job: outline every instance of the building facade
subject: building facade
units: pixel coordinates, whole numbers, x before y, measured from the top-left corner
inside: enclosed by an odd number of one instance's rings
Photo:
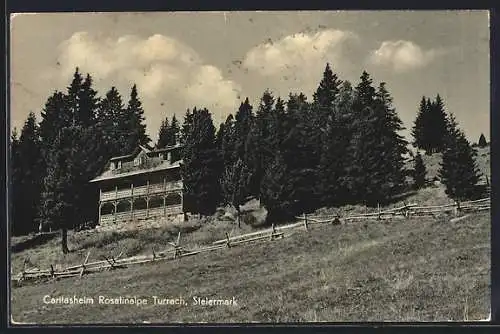
[[[177,217],[183,213],[183,185],[180,170],[181,147],[177,145],[161,149],[151,149],[140,145],[132,154],[111,158],[102,174],[89,182],[96,184],[99,189],[99,215],[98,222],[100,226],[150,219],[155,219],[171,217]]]

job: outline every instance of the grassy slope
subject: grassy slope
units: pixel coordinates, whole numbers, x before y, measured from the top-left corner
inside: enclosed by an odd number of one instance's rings
[[[87,276],[84,280],[71,279],[34,286],[26,286],[12,289],[12,304],[14,319],[20,321],[60,322],[67,316],[67,322],[182,321],[295,321],[378,320],[430,320],[463,319],[464,307],[468,305],[467,313],[470,319],[485,318],[489,311],[490,225],[489,212],[456,223],[421,220],[407,222],[356,224],[341,227],[323,228],[272,243],[259,244],[183,259],[177,263],[165,262]],[[90,249],[91,260],[123,252],[124,256],[151,253],[151,247],[161,251],[181,232],[183,245],[192,246],[223,238],[225,233],[234,227],[230,223],[213,221],[205,222],[194,221],[182,226],[167,226],[157,229],[118,233],[106,232],[100,233],[82,232],[69,235],[69,245],[73,252],[63,256],[60,252],[60,241],[58,237],[40,246],[11,254],[13,273],[21,271],[25,257],[29,258],[32,266],[47,268],[51,264],[58,266],[81,263]],[[151,296],[156,293],[172,296],[178,294],[190,295],[203,294],[218,296],[234,296],[240,300],[240,308],[188,309],[163,308],[150,306],[139,309],[129,306],[47,306],[40,301],[44,294],[84,294],[93,296],[110,292],[119,295],[134,294]],[[430,187],[410,196],[405,201],[427,205],[450,203],[442,187]],[[484,174],[489,175],[489,148],[478,150],[478,165]],[[439,156],[423,156],[431,179],[438,168]],[[365,211],[364,207],[342,207],[343,213]],[[243,229],[235,233],[244,233],[251,228],[243,225]],[[318,210],[327,213],[337,209]]]
[[[289,238],[205,254],[170,262],[163,262],[90,275],[82,279],[68,279],[44,284],[23,286],[12,290],[12,313],[15,321],[52,323],[127,322],[193,322],[364,321],[456,320],[485,318],[489,313],[490,289],[490,221],[489,212],[472,216],[458,222],[417,219],[384,223],[354,223],[349,225],[317,227],[309,232],[299,231]],[[192,296],[223,297],[235,297],[240,305],[236,307],[221,306],[211,307],[149,305],[141,307],[126,305],[119,306],[93,305],[44,305],[41,300],[45,294],[90,296],[96,298],[100,294],[111,296],[158,296],[173,297],[181,295],[189,301]]]

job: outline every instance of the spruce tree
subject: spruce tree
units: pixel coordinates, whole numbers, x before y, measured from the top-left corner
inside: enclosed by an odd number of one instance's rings
[[[69,126],[60,130],[55,140],[52,148],[47,154],[46,174],[43,180],[44,184],[40,209],[40,222],[45,226],[52,230],[61,229],[61,244],[64,255],[69,252],[67,244],[67,230],[73,226],[69,225],[75,220],[75,200],[74,183],[75,175],[74,171],[75,161],[74,157],[76,149],[73,144],[75,139],[74,133]]]
[[[78,96],[79,102],[78,109],[76,115],[76,124],[80,125],[84,127],[88,127],[93,126],[96,122],[97,112],[99,103],[99,99],[97,96],[97,91],[92,88],[93,80],[89,73],[86,77],[81,85],[81,89]]]
[[[176,145],[179,143],[180,131],[180,125],[178,120],[177,119],[175,113],[172,117],[172,119],[170,127],[171,137],[169,143],[171,145]]]
[[[484,134],[481,133],[478,143],[478,146],[482,148],[486,147],[488,145],[485,137]]]
[[[11,196],[9,204],[10,220],[10,230],[13,235],[20,235],[26,233],[27,230],[25,222],[22,217],[22,205],[20,204],[22,200],[22,177],[21,164],[19,152],[19,142],[17,129],[14,128],[11,135],[9,158],[10,162],[10,168]]]
[[[157,143],[156,144],[156,148],[160,149],[164,148],[168,146],[170,141],[170,133],[171,129],[169,123],[168,117],[166,117],[162,122],[160,126]]]
[[[67,92],[66,97],[68,110],[71,116],[71,125],[76,125],[77,121],[78,113],[79,109],[80,95],[82,88],[83,78],[81,74],[77,66],[74,74],[72,82],[67,88]]]
[[[124,115],[119,119],[123,123],[123,134],[126,140],[125,145],[122,149],[122,153],[127,154],[131,152],[140,145],[146,145],[151,141],[149,137],[146,133],[146,128],[143,107],[142,109],[142,104],[138,97],[137,86],[134,84],[131,90],[130,97],[127,107],[124,111]]]
[[[18,187],[17,191],[20,196],[17,199],[16,206],[18,223],[24,225],[24,232],[32,232],[37,230],[36,222],[38,206],[40,201],[41,188],[41,184],[40,180],[43,175],[43,171],[39,162],[42,157],[40,137],[35,115],[31,111],[22,129],[18,143],[16,155],[16,164],[19,182],[16,186]]]
[[[372,85],[372,80],[365,71],[361,77],[361,81],[356,88],[356,97],[353,104],[353,130],[347,156],[351,162],[346,168],[346,174],[345,183],[349,190],[353,202],[373,205],[386,202],[404,187],[404,180],[405,176],[403,155],[406,151],[406,143],[398,132],[403,129],[401,121],[392,106],[392,100],[384,84],[380,85],[377,92]]]
[[[129,151],[128,128],[128,119],[127,114],[124,108],[121,96],[115,87],[112,87],[106,94],[104,98],[100,102],[98,112],[98,121],[100,130],[103,135],[104,145],[106,149],[106,155],[108,159],[114,156],[119,156],[132,153]]]
[[[346,166],[351,163],[346,158],[348,152],[351,124],[351,112],[353,100],[353,93],[350,83],[345,81],[340,89],[338,98],[335,102],[332,115],[327,120],[326,129],[323,134],[319,170],[320,178],[323,182],[318,182],[318,191],[321,197],[321,204],[330,205],[339,205],[345,201],[347,194],[347,190],[343,184]]]
[[[475,159],[477,153],[471,146],[462,130],[459,128],[454,115],[450,115],[447,125],[447,129],[444,141],[444,149],[442,157],[442,161],[440,165],[439,174],[441,181],[446,187],[445,193],[451,198],[459,202],[468,199],[470,199],[477,195],[477,186],[480,176],[479,171]]]
[[[259,107],[257,111],[256,116],[247,138],[246,147],[247,161],[252,174],[251,191],[252,195],[260,197],[260,185],[265,172],[267,168],[274,158],[271,127],[272,127],[273,117],[274,98],[270,91],[266,90],[262,95]]]
[[[185,211],[207,215],[213,214],[220,199],[221,194],[219,181],[221,172],[221,158],[215,142],[215,129],[210,112],[206,109],[199,109],[194,108],[192,113],[187,112],[185,122],[183,126],[184,131],[183,162],[181,166],[181,171],[183,179]]]
[[[431,153],[442,152],[444,145],[444,138],[446,133],[447,127],[447,116],[445,110],[444,102],[438,93],[434,102],[431,104],[429,116],[429,120],[427,126],[429,126],[430,146]]]
[[[275,157],[272,163],[266,171],[264,175],[261,190],[261,201],[267,210],[268,212],[267,219],[267,223],[282,222],[292,218],[299,210],[300,204],[296,203],[297,196],[295,196],[296,186],[291,178],[289,167],[280,151]]]
[[[415,155],[414,164],[413,176],[414,182],[414,187],[417,189],[423,188],[425,186],[426,180],[426,172],[427,174],[426,168],[421,155],[418,151],[416,157]]]
[[[417,116],[414,122],[414,125],[411,133],[413,137],[413,146],[417,148],[427,150],[429,149],[428,136],[426,132],[428,129],[428,120],[429,106],[427,100],[424,95],[421,100]]]
[[[337,74],[334,74],[331,68],[328,62],[323,73],[323,77],[316,91],[313,95],[313,101],[320,106],[330,112],[333,109],[334,103],[340,90],[340,85],[343,83],[338,78]]]
[[[249,192],[249,186],[251,179],[250,171],[247,165],[242,159],[239,159],[231,165],[226,165],[221,180],[221,186],[223,194],[223,200],[224,204],[230,204],[237,210],[237,217],[238,227],[240,227],[240,220],[241,214],[240,205],[244,204]]]

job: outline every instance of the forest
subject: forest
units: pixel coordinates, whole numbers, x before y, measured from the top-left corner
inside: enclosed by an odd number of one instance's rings
[[[376,84],[365,70],[355,85],[335,74],[330,64],[327,64],[310,102],[304,93],[291,93],[286,97],[274,96],[270,90],[264,91],[257,106],[252,106],[247,98],[223,123],[215,125],[209,110],[200,105],[187,110],[180,121],[174,116],[165,118],[158,130],[158,141],[153,143],[146,130],[144,111],[136,84],[132,86],[127,102],[114,86],[101,97],[95,88],[91,74],[83,75],[77,67],[66,91],[55,91],[47,99],[38,122],[34,113],[30,113],[19,133],[15,128],[10,137],[10,178],[11,182],[10,225],[13,235],[23,235],[43,229],[78,229],[98,219],[98,190],[88,181],[102,172],[111,157],[128,154],[140,144],[159,148],[180,143],[183,147],[181,172],[184,183],[184,211],[206,215],[212,215],[218,206],[231,205],[237,209],[250,198],[257,198],[268,211],[267,222],[283,222],[301,213],[313,211],[321,207],[336,207],[348,204],[362,204],[374,206],[391,202],[394,197],[406,191],[427,186],[421,154],[442,153],[443,159],[439,172],[441,182],[445,185],[448,196],[458,201],[477,196],[480,175],[474,159],[476,152],[452,114],[445,111],[445,102],[438,93],[433,99],[423,96],[420,104],[416,101],[416,114],[411,133],[414,140],[410,143],[400,134],[404,127],[396,111],[387,85],[383,82]],[[415,156],[409,148],[411,144],[418,150]],[[482,134],[478,145],[487,145]],[[407,161],[412,161],[414,168],[407,168]]]

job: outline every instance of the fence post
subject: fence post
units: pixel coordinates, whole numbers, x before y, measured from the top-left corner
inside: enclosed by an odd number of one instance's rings
[[[152,247],[153,261],[156,259],[156,255],[154,250],[154,246]]]
[[[229,249],[231,247],[230,242],[229,232],[228,234],[226,231],[226,245]]]
[[[50,273],[51,277],[54,277],[55,275],[55,273],[53,265],[51,263],[50,268]]]
[[[87,255],[84,262],[81,267],[80,277],[82,277],[84,273],[85,269],[85,266],[88,260],[90,253],[90,251],[88,251]]]
[[[378,211],[378,220],[382,219],[381,218],[381,212],[380,203],[377,203]]]
[[[303,215],[304,223],[304,227],[306,231],[308,231],[308,227],[307,216],[305,212]]]
[[[272,227],[272,229],[270,237],[270,240],[273,240],[275,235],[275,225],[273,222]]]

